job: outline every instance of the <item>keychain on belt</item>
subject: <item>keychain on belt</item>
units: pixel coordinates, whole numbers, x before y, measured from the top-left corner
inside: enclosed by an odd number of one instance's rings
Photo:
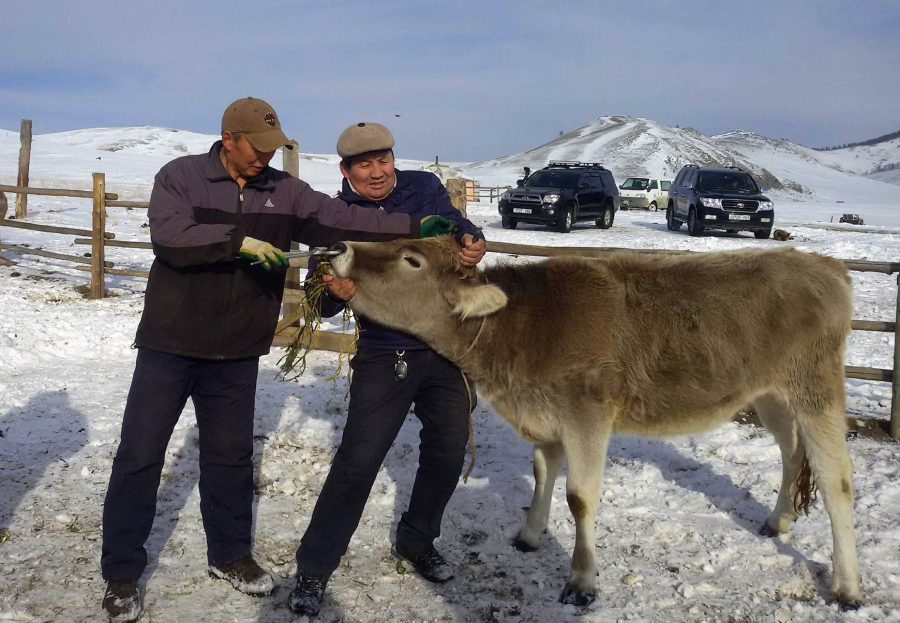
[[[396,381],[400,381],[404,380],[407,376],[408,368],[407,362],[403,358],[405,351],[396,351],[398,359],[394,366],[395,378]]]

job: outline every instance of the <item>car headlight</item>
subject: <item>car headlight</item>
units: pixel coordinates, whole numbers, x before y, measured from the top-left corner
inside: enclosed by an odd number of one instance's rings
[[[510,199],[511,195],[510,191],[506,191],[500,196],[500,200],[503,201],[507,201]]]
[[[760,202],[758,209],[758,211],[764,211],[771,210],[775,207],[774,206],[773,202],[769,201],[763,201],[765,202]]]
[[[554,204],[559,200],[560,196],[559,194],[545,194],[542,199],[544,204],[550,205]]]
[[[701,203],[706,207],[718,208],[721,209],[722,207],[722,200],[717,198],[701,198]]]

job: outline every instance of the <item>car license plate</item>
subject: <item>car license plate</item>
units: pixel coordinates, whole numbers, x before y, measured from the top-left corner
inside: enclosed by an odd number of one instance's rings
[[[745,221],[743,220],[749,221],[750,219],[750,215],[738,214],[729,214],[728,216],[729,220],[740,220]]]
[[[532,210],[531,209],[523,208],[513,208],[513,212],[519,214],[531,214]]]

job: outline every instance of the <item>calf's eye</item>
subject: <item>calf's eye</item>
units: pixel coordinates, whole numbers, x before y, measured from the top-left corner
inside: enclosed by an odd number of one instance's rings
[[[410,256],[406,256],[404,259],[413,267],[415,268],[419,268],[420,266],[420,262],[416,259]]]

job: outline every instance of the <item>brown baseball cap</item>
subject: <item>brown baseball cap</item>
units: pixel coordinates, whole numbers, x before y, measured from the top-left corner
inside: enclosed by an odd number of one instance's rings
[[[337,153],[342,158],[349,158],[368,152],[392,149],[394,145],[394,137],[388,128],[383,125],[372,122],[360,122],[346,128],[341,134],[337,142]]]
[[[263,100],[251,97],[247,97],[238,100],[229,105],[222,117],[222,131],[240,132],[256,150],[263,152],[273,152],[283,146],[289,149],[293,149],[292,143],[283,132],[276,113],[272,107]]]

